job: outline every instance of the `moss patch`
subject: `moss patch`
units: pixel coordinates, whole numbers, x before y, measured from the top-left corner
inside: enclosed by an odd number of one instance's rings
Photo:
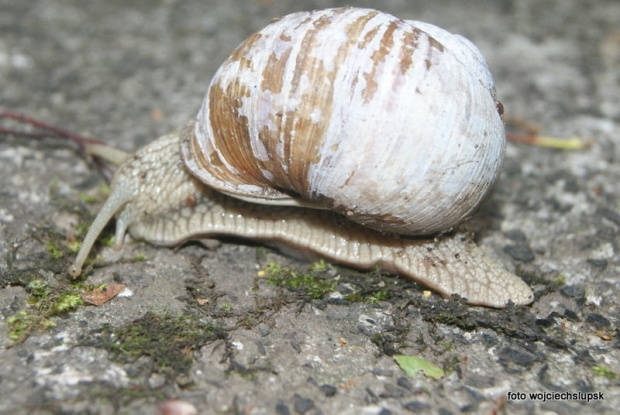
[[[611,380],[615,380],[618,376],[615,372],[608,367],[600,364],[599,364],[592,367],[593,372],[599,376],[603,376]]]
[[[50,319],[57,316],[73,311],[83,303],[82,297],[75,287],[70,286],[67,289],[55,287],[50,287],[45,281],[36,279],[29,282],[25,288],[29,295],[27,302],[28,309],[18,310],[14,315],[7,318],[6,322],[9,329],[9,338],[16,343],[23,341],[34,331],[42,331],[56,326],[56,323]]]
[[[217,325],[201,323],[196,317],[185,315],[178,316],[164,315],[159,315],[149,312],[142,317],[118,328],[105,327],[101,338],[105,348],[110,351],[114,360],[125,362],[131,362],[142,356],[147,356],[153,361],[153,370],[172,378],[187,374],[191,366],[193,358],[193,352],[205,345],[216,340],[226,340],[228,336],[227,332]]]
[[[306,297],[312,300],[322,299],[335,290],[337,285],[337,280],[324,275],[327,268],[323,262],[315,263],[310,266],[307,271],[303,272],[287,267],[282,266],[274,262],[270,262],[260,270],[258,274],[259,278],[265,278],[268,284],[278,287],[282,287]]]

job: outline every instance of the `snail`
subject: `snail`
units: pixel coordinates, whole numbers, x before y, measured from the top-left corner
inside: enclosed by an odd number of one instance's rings
[[[274,21],[244,41],[219,68],[209,86],[198,116],[179,132],[166,135],[130,155],[107,146],[91,145],[89,151],[119,165],[111,183],[111,193],[89,230],[69,273],[77,277],[96,239],[109,220],[116,216],[116,244],[122,244],[125,233],[157,245],[172,246],[194,238],[232,236],[255,240],[273,246],[303,251],[357,268],[369,268],[379,263],[387,270],[409,277],[447,296],[458,293],[470,303],[502,308],[509,302],[528,305],[533,299],[532,291],[521,279],[497,265],[463,232],[449,233],[458,224],[469,217],[486,197],[500,174],[505,144],[501,104],[496,100],[492,78],[480,51],[466,39],[424,22],[404,21],[377,10],[346,7],[290,14]]]

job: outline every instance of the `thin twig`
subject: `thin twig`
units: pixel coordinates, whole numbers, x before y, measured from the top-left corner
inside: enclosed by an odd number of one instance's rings
[[[0,127],[0,135],[12,135],[38,139],[56,138],[67,139],[75,143],[78,147],[82,154],[92,159],[96,166],[109,181],[111,177],[111,171],[106,165],[101,157],[90,154],[87,148],[89,144],[93,144],[106,145],[103,141],[87,137],[82,136],[54,126],[17,112],[9,111],[0,111],[0,119],[11,119],[23,124],[30,125],[43,131],[31,132],[15,129]]]
[[[523,143],[543,147],[567,150],[581,150],[591,148],[593,144],[593,140],[589,138],[576,137],[564,138],[544,136],[536,134],[507,133],[506,136],[507,140],[514,142]]]
[[[66,138],[76,143],[83,152],[86,152],[86,148],[85,143],[106,145],[102,141],[91,138],[78,135],[35,119],[20,113],[9,111],[0,111],[0,118],[6,118],[15,120],[23,124],[27,124],[48,132],[46,133],[32,133],[22,132],[18,130],[9,130],[3,128],[1,132],[7,134],[13,134],[31,137],[34,138],[46,138],[51,137]]]

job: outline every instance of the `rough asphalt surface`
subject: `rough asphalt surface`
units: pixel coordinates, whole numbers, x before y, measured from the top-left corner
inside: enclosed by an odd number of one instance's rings
[[[271,19],[298,10],[350,5],[380,8],[402,18],[428,21],[470,38],[484,53],[496,80],[498,95],[511,119],[539,125],[546,135],[593,137],[592,149],[565,151],[509,143],[504,172],[494,192],[467,226],[476,232],[478,242],[506,267],[522,276],[537,294],[533,305],[496,311],[424,294],[422,287],[398,277],[329,266],[326,271],[307,271],[309,263],[288,258],[262,247],[228,241],[211,250],[194,243],[173,250],[133,241],[119,251],[100,243],[96,249],[102,263],[76,285],[64,271],[74,255],[68,247],[80,224],[87,223],[101,204],[104,179],[69,143],[61,140],[35,141],[22,137],[0,136],[0,340],[0,414],[158,414],[164,402],[177,398],[195,406],[200,414],[408,414],[504,413],[519,414],[612,413],[620,404],[620,342],[618,338],[620,215],[620,3],[612,0],[486,1],[294,1],[290,0],[154,1],[3,0],[0,9],[0,108],[19,111],[68,130],[103,140],[128,152],[186,123],[197,111],[213,72],[235,46]],[[101,284],[124,283],[133,295],[113,299],[98,307],[79,303],[79,294]],[[394,360],[395,355],[419,356],[445,371],[438,380],[421,372],[409,377]],[[297,270],[295,275],[275,275],[263,269],[272,262]],[[19,127],[4,120],[2,127]]]

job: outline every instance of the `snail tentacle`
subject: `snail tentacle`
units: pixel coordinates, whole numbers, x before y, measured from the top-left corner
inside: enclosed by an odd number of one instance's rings
[[[96,240],[105,227],[118,211],[134,196],[129,186],[116,186],[102,207],[91,225],[75,259],[69,270],[70,275],[76,277],[80,275],[82,271],[82,267],[88,256]],[[117,232],[116,240],[119,241],[119,233]],[[122,228],[117,222],[117,230]]]
[[[127,152],[117,149],[108,145],[95,143],[85,143],[84,146],[85,152],[90,155],[100,157],[112,163],[117,166],[121,164],[125,160],[131,156],[131,154]]]

